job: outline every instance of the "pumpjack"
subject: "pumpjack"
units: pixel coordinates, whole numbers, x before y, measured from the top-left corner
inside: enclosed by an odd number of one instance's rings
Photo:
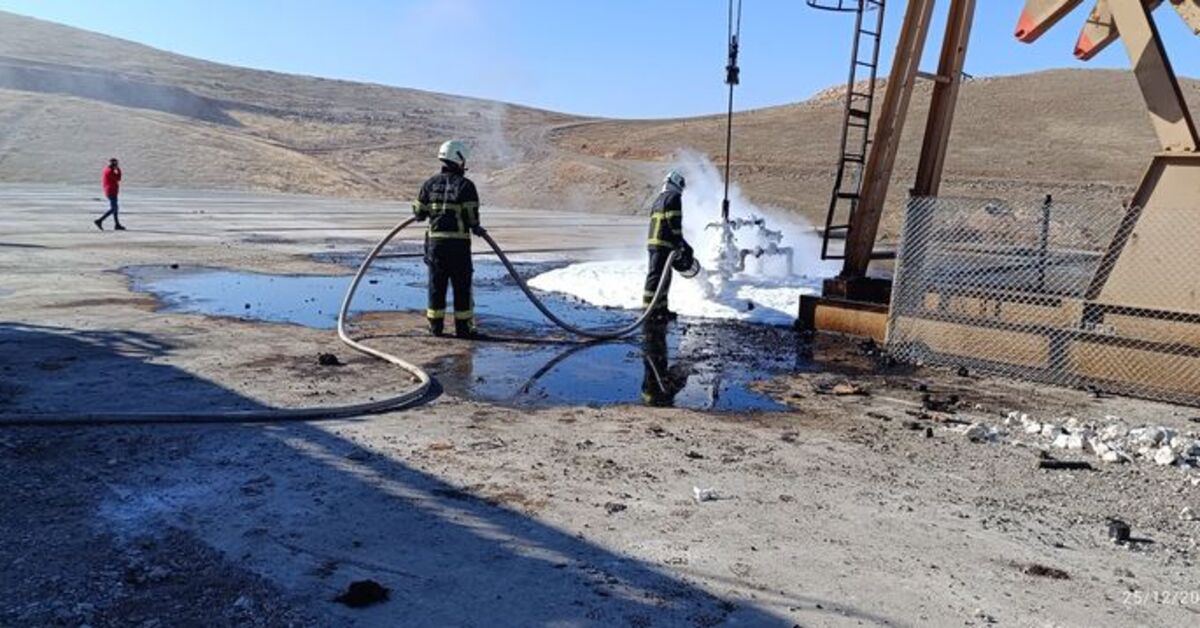
[[[976,0],[950,0],[937,72],[922,72],[919,66],[939,0],[908,0],[883,101],[876,106],[876,73],[886,0],[805,0],[813,8],[855,14],[855,27],[838,168],[824,232],[823,257],[843,260],[841,274],[824,282],[822,296],[801,298],[799,327],[886,339],[891,281],[868,275],[872,261],[894,256],[890,252],[876,250],[878,230],[916,80],[932,80],[931,102],[911,197],[934,197],[939,191],[975,13]],[[1085,62],[1119,39],[1123,41],[1161,146],[1131,200],[1121,228],[1105,254],[1104,273],[1094,278],[1088,296],[1093,303],[1145,312],[1183,312],[1200,320],[1200,273],[1192,273],[1188,285],[1162,291],[1161,260],[1186,268],[1200,268],[1200,253],[1193,243],[1200,240],[1200,140],[1152,15],[1164,0],[1096,0],[1075,47],[1075,55]],[[1020,42],[1031,43],[1069,15],[1084,0],[1026,0],[1014,35]],[[1195,33],[1200,34],[1200,0],[1166,0]],[[840,253],[830,244],[844,238]]]

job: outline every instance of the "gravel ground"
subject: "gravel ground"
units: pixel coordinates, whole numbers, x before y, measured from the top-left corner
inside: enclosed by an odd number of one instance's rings
[[[1184,508],[1200,509],[1197,471],[1148,463],[1104,464],[1079,452],[1046,449],[1056,458],[1093,461],[1093,471],[1041,470],[1042,448],[1002,440],[974,442],[962,434],[964,423],[1000,425],[1011,410],[1046,420],[1069,416],[1162,425],[1184,434],[1200,430],[1190,409],[948,372],[883,366],[853,340],[794,337],[818,368],[760,382],[759,389],[790,405],[790,412],[717,414],[640,406],[515,408],[445,394],[411,411],[346,421],[276,424],[3,426],[0,442],[0,625],[553,625],[714,626],[870,625],[1171,626],[1196,624],[1200,613],[1195,564],[1200,523],[1180,517]],[[96,233],[86,219],[98,205],[87,191],[70,188],[0,187],[0,255],[0,421],[19,413],[212,407],[289,407],[357,401],[404,387],[394,371],[345,351],[328,331],[156,311],[154,300],[131,292],[120,267],[148,264],[201,264],[274,272],[328,272],[309,253],[362,251],[396,216],[396,207],[308,198],[130,191],[126,234]],[[373,316],[364,326],[375,343],[424,364],[471,357],[471,343],[427,341],[413,315]],[[544,246],[536,232],[516,228],[528,214],[496,214],[493,233],[516,249]],[[389,590],[387,600],[362,609],[333,601],[352,581],[373,580]],[[643,226],[634,221],[578,230],[579,246],[620,229],[638,237]],[[1110,517],[1129,523],[1135,542],[1117,545],[1107,539]],[[331,369],[315,364],[320,352],[335,352],[347,365]]]

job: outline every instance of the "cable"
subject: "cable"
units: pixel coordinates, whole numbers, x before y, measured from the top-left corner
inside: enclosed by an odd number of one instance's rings
[[[740,46],[740,28],[742,9],[742,0],[736,0],[736,19],[734,8],[735,0],[729,0],[728,37],[728,62],[726,68],[727,74],[725,83],[729,84],[726,133],[726,145],[724,171],[724,193],[721,210],[723,222],[728,222],[730,206],[729,196],[730,184],[733,116],[734,110],[734,87],[740,83],[740,70],[738,66],[738,57]]]

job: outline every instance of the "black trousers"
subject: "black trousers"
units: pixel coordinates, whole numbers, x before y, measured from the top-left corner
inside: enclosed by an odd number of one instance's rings
[[[666,270],[667,260],[673,249],[652,246],[649,250],[649,265],[644,290],[643,307],[650,305],[662,276]],[[666,311],[668,307],[668,295],[670,284],[669,278],[666,287],[656,307],[656,311]]]
[[[472,325],[474,316],[472,287],[473,267],[471,255],[471,244],[469,240],[443,240],[431,239],[427,245],[426,256],[429,272],[427,318],[431,320],[442,321],[446,313],[448,287],[453,289],[454,318],[458,327],[468,326]]]

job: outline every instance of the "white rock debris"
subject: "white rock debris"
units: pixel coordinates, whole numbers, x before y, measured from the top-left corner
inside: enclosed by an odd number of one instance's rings
[[[994,427],[981,423],[974,423],[969,425],[959,427],[958,429],[970,440],[974,442],[983,442],[999,440],[1005,436],[1004,432]]]
[[[716,490],[713,488],[707,488],[693,487],[693,497],[696,502],[699,503],[718,500],[718,496]]]
[[[981,421],[959,429],[969,440],[978,442],[1006,440],[1011,443],[1089,453],[1106,463],[1152,462],[1160,466],[1176,466],[1189,471],[1200,466],[1200,435],[1191,432],[1184,434],[1164,426],[1146,425],[1130,428],[1120,417],[1106,416],[1095,422],[1069,417],[1046,420],[1035,420],[1025,413],[1011,411],[1003,421],[1003,429],[989,426]],[[1010,433],[1035,438],[1035,443],[1025,443],[1007,438]],[[1200,478],[1195,478],[1192,483],[1200,485]]]
[[[1155,463],[1161,466],[1167,466],[1175,464],[1179,457],[1173,449],[1169,446],[1164,446],[1155,451],[1153,459],[1154,458]]]

